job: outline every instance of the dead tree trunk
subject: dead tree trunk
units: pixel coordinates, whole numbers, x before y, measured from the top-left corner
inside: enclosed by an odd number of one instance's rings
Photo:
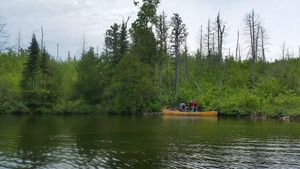
[[[18,55],[20,55],[21,49],[21,31],[19,31],[18,36]]]
[[[239,40],[239,31],[238,29],[237,35],[237,39],[236,48],[235,59],[237,60],[240,58],[238,57],[239,51],[239,45],[240,47]]]
[[[206,36],[207,40],[207,47],[208,57],[210,57],[211,53],[211,46],[210,45],[211,41],[210,43],[211,35],[211,29],[210,20],[208,20],[207,27],[207,36],[206,34],[207,38]]]
[[[247,35],[250,37],[250,44],[252,59],[252,76],[253,88],[255,88],[256,84],[256,65],[258,53],[258,48],[260,35],[260,31],[262,23],[259,16],[252,10],[251,12],[247,14],[244,20],[246,28]]]
[[[42,25],[41,27],[41,51],[43,51],[44,47],[44,31]]]
[[[201,24],[200,38],[200,61],[202,59],[203,49],[203,31],[202,26]],[[300,51],[300,46],[299,49]]]
[[[285,42],[283,42],[281,50],[282,50],[282,60],[285,60],[285,50],[286,52]]]
[[[225,26],[224,23],[221,18],[220,13],[219,11],[216,21],[217,27],[217,41],[218,41],[217,45],[217,49],[218,49],[217,53],[220,58],[221,59],[222,59],[223,53],[223,42],[225,30]]]
[[[57,43],[57,50],[56,55],[57,53],[56,57],[56,60],[59,60],[59,43]]]
[[[262,27],[261,29],[261,43],[262,57],[263,62],[266,62],[265,49],[265,31]]]

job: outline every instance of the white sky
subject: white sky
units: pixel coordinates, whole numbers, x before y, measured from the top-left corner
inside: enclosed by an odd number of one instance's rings
[[[10,45],[17,45],[17,40],[18,32],[21,31],[22,41],[22,48],[28,47],[32,32],[35,32],[40,39],[40,26],[44,27],[45,40],[48,51],[55,56],[56,54],[56,44],[60,43],[60,54],[62,58],[66,58],[68,49],[72,55],[79,55],[81,49],[83,36],[85,33],[87,46],[91,46],[103,48],[104,33],[109,26],[115,22],[119,23],[128,16],[131,16],[131,21],[135,20],[138,9],[133,4],[133,0],[0,0],[0,15],[6,24],[10,37]],[[237,30],[242,28],[242,19],[246,13],[254,9],[260,14],[263,19],[270,38],[267,53],[268,60],[273,60],[280,57],[282,43],[285,41],[290,51],[294,50],[295,55],[298,55],[298,48],[300,45],[300,9],[300,0],[162,0],[158,11],[164,10],[170,18],[174,12],[179,13],[187,27],[189,32],[188,43],[190,51],[195,52],[197,48],[200,26],[205,24],[209,18],[214,19],[220,10],[223,19],[227,22],[228,32],[225,43],[225,51],[227,54],[230,47],[233,53],[235,47]],[[245,55],[247,53],[246,44],[243,44],[242,47]],[[245,36],[241,35],[241,42],[245,42]]]

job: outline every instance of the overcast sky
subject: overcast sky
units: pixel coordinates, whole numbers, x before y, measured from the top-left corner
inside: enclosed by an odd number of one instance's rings
[[[80,53],[83,35],[85,34],[87,45],[102,48],[105,30],[114,22],[121,23],[122,19],[126,19],[128,15],[131,16],[131,21],[135,20],[138,9],[133,4],[133,0],[0,0],[0,11],[1,21],[6,23],[10,38],[11,45],[17,44],[17,36],[19,31],[21,31],[22,41],[22,48],[28,47],[32,32],[35,32],[40,39],[40,26],[44,27],[46,45],[48,50],[52,55],[56,55],[56,44],[60,43],[60,54],[62,58],[66,58],[68,49],[72,55]],[[228,54],[229,48],[234,51],[236,40],[236,33],[238,29],[242,29],[242,19],[246,13],[254,9],[261,15],[270,38],[268,48],[267,55],[268,61],[280,57],[280,48],[284,40],[291,52],[294,50],[295,55],[298,55],[298,48],[300,45],[300,9],[300,0],[162,0],[159,9],[160,13],[163,9],[170,18],[174,12],[178,13],[183,19],[187,26],[189,34],[188,41],[189,48],[191,52],[196,51],[199,37],[200,26],[205,24],[209,18],[214,19],[219,11],[224,19],[227,23],[228,31],[228,35],[226,38],[224,51]],[[246,43],[242,46],[244,55],[247,53]],[[245,36],[242,35],[241,41],[245,43]]]

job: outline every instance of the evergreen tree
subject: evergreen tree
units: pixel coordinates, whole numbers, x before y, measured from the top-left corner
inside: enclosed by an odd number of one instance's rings
[[[23,76],[22,86],[24,90],[33,90],[38,89],[37,76],[38,76],[39,66],[39,53],[40,55],[39,47],[35,34],[33,34],[32,39],[32,40],[28,49],[29,53],[29,58],[28,56],[27,62],[25,66],[25,70]]]
[[[141,63],[137,57],[133,55],[126,55],[117,66],[111,85],[114,94],[113,101],[113,112],[124,113],[142,113],[147,111],[151,111],[149,105],[151,103],[152,103],[155,95],[155,91],[153,86],[151,80],[149,73],[149,67],[147,64]]]
[[[156,41],[155,36],[152,30],[152,25],[156,24],[155,23],[156,17],[156,12],[159,2],[159,0],[143,0],[143,4],[140,9],[137,20],[132,24],[131,34],[133,43],[132,48],[133,52],[139,57],[142,63],[145,63],[152,67],[151,72],[153,78],[155,73],[155,66],[157,62],[156,53]]]
[[[167,17],[164,12],[162,14],[158,16],[156,23],[156,27],[157,41],[158,42],[157,45],[158,52],[157,52],[159,63],[159,82],[160,96],[162,95],[162,91],[163,73],[163,65],[166,64],[167,79],[168,81],[169,91],[171,91],[170,88],[169,68],[169,66],[168,59],[169,61],[167,50],[167,42],[169,25],[167,23],[166,19]]]
[[[124,20],[121,25],[119,25],[116,23],[111,26],[110,29],[107,30],[105,36],[105,47],[106,53],[105,53],[108,60],[113,66],[117,65],[127,52],[128,52],[129,48],[128,33],[127,28],[127,24],[128,20],[125,22]]]
[[[98,103],[101,98],[102,92],[101,94],[102,88],[100,85],[102,80],[98,77],[100,76],[98,60],[95,55],[94,50],[93,48],[90,48],[88,52],[83,55],[78,65],[78,71],[77,69],[78,75],[78,81],[76,87],[77,97],[80,98],[84,99],[86,101],[90,104],[94,104]]]
[[[124,57],[127,52],[128,52],[129,48],[128,33],[127,26],[129,18],[128,19],[126,22],[123,20],[120,31],[120,39],[119,37],[120,41],[119,43],[120,47],[120,59],[119,57],[118,62],[120,61],[122,57]]]
[[[106,52],[108,53],[105,53],[109,56],[110,60],[109,61],[113,64],[111,65],[115,65],[119,62],[120,58],[120,34],[119,29],[120,31],[120,25],[119,25],[116,23],[112,25],[109,30],[106,31],[105,38]]]
[[[41,77],[41,81],[42,89],[46,90],[46,87],[48,76],[50,76],[49,64],[50,56],[47,52],[45,48],[44,48],[42,52],[41,51],[40,67]]]
[[[171,26],[172,30],[171,37],[172,53],[175,57],[176,64],[175,67],[175,77],[176,95],[179,96],[179,74],[180,76],[179,68],[181,63],[180,62],[180,48],[183,42],[185,42],[187,35],[187,31],[179,14],[175,13],[173,17],[171,19]]]

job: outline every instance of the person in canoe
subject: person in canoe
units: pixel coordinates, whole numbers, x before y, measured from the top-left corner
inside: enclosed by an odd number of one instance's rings
[[[187,112],[185,103],[180,103],[178,106],[178,110],[182,112],[186,112],[186,110]]]
[[[194,98],[191,102],[191,110],[192,112],[196,112],[198,108],[198,104],[196,100]]]

